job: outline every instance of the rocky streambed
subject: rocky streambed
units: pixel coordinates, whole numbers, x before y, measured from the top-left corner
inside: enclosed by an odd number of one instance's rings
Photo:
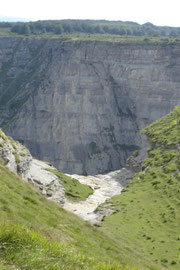
[[[101,174],[93,176],[72,175],[68,175],[78,180],[80,183],[88,185],[94,190],[94,193],[88,197],[85,201],[75,202],[70,201],[66,199],[63,208],[77,215],[85,220],[90,222],[94,224],[100,222],[104,216],[112,214],[113,210],[103,207],[98,207],[113,196],[121,193],[122,189],[126,187],[129,183],[133,175],[131,171],[124,168],[120,169],[122,170],[117,170],[104,175]]]
[[[0,130],[0,154],[1,162],[5,165],[12,171],[20,176],[25,180],[29,182],[45,196],[50,200],[54,201],[60,205],[65,209],[92,223],[97,223],[101,221],[104,216],[111,214],[115,210],[101,206],[105,202],[113,196],[121,193],[122,189],[128,185],[133,175],[132,165],[129,169],[123,168],[120,170],[113,171],[107,174],[99,174],[94,176],[72,175],[67,175],[77,180],[81,183],[90,186],[93,190],[93,194],[86,199],[78,202],[74,202],[66,198],[64,188],[58,177],[52,171],[56,170],[52,165],[42,161],[34,159],[31,155],[28,149],[18,142],[7,136]]]

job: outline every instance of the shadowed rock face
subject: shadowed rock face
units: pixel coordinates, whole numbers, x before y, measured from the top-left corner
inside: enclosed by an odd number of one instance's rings
[[[170,112],[176,104],[180,104],[180,44],[126,44],[106,42],[84,41],[67,41],[60,39],[22,38],[0,38],[1,77],[0,84],[0,106],[0,123],[10,135],[24,143],[35,157],[52,162],[57,167],[64,172],[80,174],[96,174],[118,169],[124,166],[126,158],[135,150],[144,145],[143,138],[139,134],[140,129]]]

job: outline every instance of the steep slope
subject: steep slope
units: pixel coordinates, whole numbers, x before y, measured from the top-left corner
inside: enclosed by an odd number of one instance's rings
[[[0,126],[6,128],[11,136],[25,144],[36,158],[49,161],[63,172],[82,174],[95,174],[118,169],[124,165],[127,157],[135,150],[142,146],[144,138],[139,135],[139,130],[171,111],[180,101],[179,91],[180,85],[179,77],[180,51],[180,44],[156,43],[129,43],[86,41],[60,39],[30,38],[0,37],[0,44],[1,59],[0,82]]]
[[[142,257],[147,256],[153,261],[164,266],[167,269],[179,269],[180,265],[180,237],[179,233],[180,223],[180,106],[177,106],[173,112],[143,130],[143,132],[148,138],[151,145],[148,151],[148,157],[146,158],[142,167],[142,171],[136,174],[131,183],[124,191],[122,195],[114,197],[110,201],[117,212],[113,215],[105,218],[105,220],[102,224],[102,231],[107,233],[116,239],[116,243],[122,244],[125,243],[130,249],[134,249],[140,253]]]
[[[65,211],[61,207],[47,199],[44,195],[60,204],[68,203],[64,195],[69,199],[71,198],[76,201],[84,199],[93,191],[86,185],[80,183],[76,180],[55,170],[55,167],[49,165],[44,162],[33,159],[28,150],[18,142],[7,136],[0,130],[0,269],[43,269],[73,269],[99,269],[103,270],[116,269],[125,269],[118,264],[126,265],[129,261],[123,258],[120,253],[119,248],[114,241],[101,233],[87,223],[70,213]],[[63,189],[61,182],[66,182]],[[135,267],[127,267],[127,269],[135,269]],[[17,173],[25,179],[23,181]]]
[[[49,199],[54,201],[62,206],[70,200],[76,201],[85,200],[89,195],[93,193],[92,188],[84,184],[82,184],[78,181],[70,176],[65,175],[59,171],[58,171],[49,163],[34,159],[27,148],[17,141],[15,141],[10,137],[6,136],[0,128],[0,158],[1,162],[11,170],[20,176],[25,180],[31,183],[45,196]]]
[[[110,202],[115,213],[105,219],[100,228],[96,229],[46,199],[29,184],[22,180],[7,168],[0,164],[0,253],[0,266],[5,269],[45,269],[94,269],[98,270],[123,269],[118,263],[140,266],[140,269],[179,269],[179,222],[180,218],[179,205],[179,198],[180,136],[179,129],[180,107],[177,107],[174,112],[145,129],[144,132],[149,138],[152,147],[148,149],[148,156],[143,165],[143,171],[136,174],[132,182],[122,195],[113,198]],[[125,269],[136,269],[131,266]],[[1,138],[5,136],[2,132]]]
[[[132,172],[124,168],[105,175],[88,176],[72,175],[66,175],[59,171],[49,163],[34,159],[27,148],[17,141],[14,141],[11,137],[7,137],[0,128],[0,161],[12,171],[23,178],[24,180],[30,182],[39,191],[50,200],[51,200],[57,203],[65,209],[73,212],[80,217],[93,223],[99,222],[104,216],[109,214],[113,211],[97,211],[97,207],[113,196],[121,193],[122,189],[126,187],[132,177]]]
[[[0,263],[3,262],[12,265],[18,269],[93,269],[100,262],[116,261],[119,252],[117,247],[112,241],[72,214],[65,211],[54,203],[50,202],[38,192],[28,183],[22,180],[11,172],[7,168],[0,164],[0,253]],[[88,257],[96,257],[95,261]],[[104,266],[104,269],[109,269]]]

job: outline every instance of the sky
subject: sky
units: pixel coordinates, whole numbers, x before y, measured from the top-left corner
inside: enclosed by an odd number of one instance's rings
[[[23,0],[1,0],[0,16],[15,17],[20,17],[25,18],[31,21],[53,19],[103,19],[110,20],[133,21],[142,24],[148,22],[161,26],[176,26],[180,27],[180,0],[87,0],[38,0],[31,0],[27,1]]]

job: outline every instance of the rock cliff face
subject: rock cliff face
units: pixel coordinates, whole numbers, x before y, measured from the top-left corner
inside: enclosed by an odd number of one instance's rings
[[[0,125],[12,136],[26,145],[35,157],[52,162],[57,167],[66,173],[91,174],[106,172],[118,169],[124,165],[127,157],[135,150],[139,149],[143,144],[143,137],[138,134],[142,128],[173,110],[174,106],[180,103],[180,44],[150,44],[146,43],[138,44],[127,44],[108,42],[84,41],[70,41],[58,39],[26,38],[8,38],[0,38],[0,57],[1,61],[0,86]]]
[[[17,141],[14,141],[11,137],[7,137],[0,128],[0,162],[7,167],[12,171],[17,174],[23,179],[31,183],[36,188],[44,195],[49,199],[54,201],[62,206],[66,201],[65,197],[65,193],[64,189],[57,176],[48,170],[56,169],[51,165],[45,162],[34,159],[31,155],[28,149],[21,144]]]

